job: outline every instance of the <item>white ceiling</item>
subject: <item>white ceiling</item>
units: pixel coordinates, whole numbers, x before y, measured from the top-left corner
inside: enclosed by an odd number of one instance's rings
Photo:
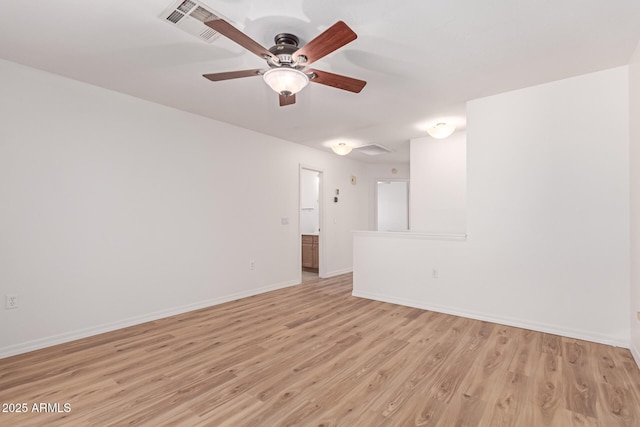
[[[426,135],[421,127],[445,119],[465,128],[464,103],[471,99],[626,64],[640,38],[640,0],[407,0],[401,1],[379,0],[200,0],[267,48],[273,45],[273,35],[282,32],[295,33],[303,45],[338,20],[344,20],[358,35],[358,39],[312,65],[316,68],[368,81],[360,95],[313,83],[298,94],[295,106],[278,107],[278,97],[259,77],[217,82],[207,81],[201,74],[263,67],[265,62],[222,36],[210,45],[162,21],[158,16],[173,2],[169,0],[61,0],[3,2],[0,30],[0,57],[64,76],[299,143],[328,150],[332,140],[346,138],[356,144],[377,143],[391,148],[395,153],[372,157],[357,152],[350,155],[361,160],[379,162],[408,161],[408,139]]]

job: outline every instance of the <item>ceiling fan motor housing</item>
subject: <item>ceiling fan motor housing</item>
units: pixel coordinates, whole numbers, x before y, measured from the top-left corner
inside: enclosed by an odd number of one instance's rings
[[[267,50],[279,58],[279,64],[273,64],[270,62],[271,67],[285,65],[295,68],[299,65],[293,62],[292,54],[298,50],[299,38],[293,34],[287,33],[279,33],[274,38],[275,45]]]

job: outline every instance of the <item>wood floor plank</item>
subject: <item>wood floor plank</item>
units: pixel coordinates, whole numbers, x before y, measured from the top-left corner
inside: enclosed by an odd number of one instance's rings
[[[561,359],[556,352],[542,351],[537,358],[538,364],[535,375],[532,379],[534,390],[532,420],[539,425],[551,425],[558,418],[563,416],[558,414],[562,412],[565,407],[564,395],[564,391],[567,386]],[[546,334],[541,335],[541,341],[546,341]]]
[[[526,408],[527,402],[526,398],[529,387],[529,378],[519,373],[514,373],[507,370],[502,379],[493,386],[494,392],[491,397],[486,399],[487,407],[486,415],[482,417],[489,420],[487,425],[494,426],[527,425],[526,412]]]
[[[439,313],[352,297],[352,276],[348,274],[267,293],[0,360],[0,403],[28,403],[28,413],[0,412],[0,426],[111,426],[134,425],[173,426],[390,426],[640,426],[640,371],[628,350]],[[71,412],[31,410],[33,404],[70,404]]]

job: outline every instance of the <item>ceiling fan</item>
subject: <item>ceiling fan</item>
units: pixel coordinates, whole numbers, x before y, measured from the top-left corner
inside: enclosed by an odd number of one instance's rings
[[[268,68],[206,74],[202,76],[212,81],[218,81],[255,76],[262,76],[266,83],[279,94],[280,106],[293,105],[296,101],[296,93],[303,89],[309,82],[317,83],[352,92],[359,93],[366,84],[365,81],[324,71],[306,68],[312,63],[356,39],[357,35],[342,21],[337,22],[308,43],[302,47],[298,47],[299,39],[295,35],[287,33],[281,33],[274,36],[275,46],[267,49],[233,26],[225,20],[218,18],[204,22],[206,25],[258,56],[266,60]]]

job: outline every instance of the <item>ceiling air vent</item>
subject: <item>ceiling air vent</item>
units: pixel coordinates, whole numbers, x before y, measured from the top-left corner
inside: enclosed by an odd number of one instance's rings
[[[360,152],[368,155],[373,156],[389,153],[392,151],[382,145],[374,144],[367,145],[354,148],[354,151]]]
[[[195,0],[179,0],[172,3],[160,16],[162,20],[187,32],[206,42],[211,43],[220,36],[217,32],[204,24],[204,22],[219,17],[219,14],[211,10],[205,5]]]

